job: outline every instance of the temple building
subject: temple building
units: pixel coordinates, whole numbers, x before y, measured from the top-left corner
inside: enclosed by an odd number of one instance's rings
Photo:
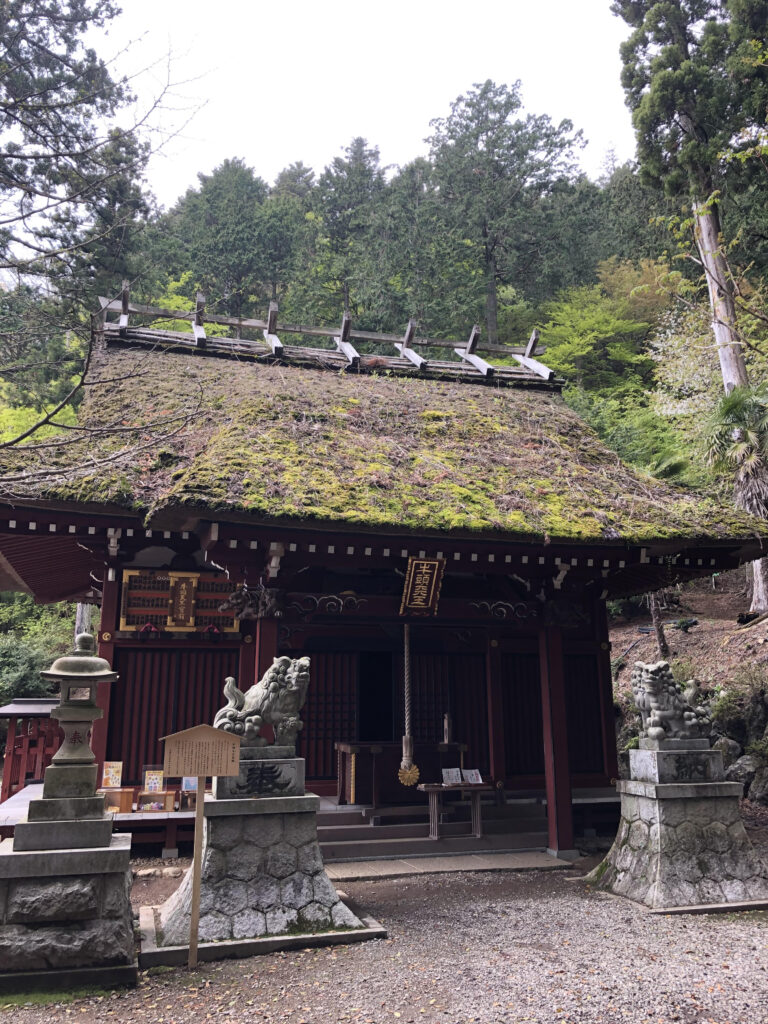
[[[618,775],[606,600],[730,569],[762,554],[761,524],[728,506],[657,481],[624,465],[561,400],[561,383],[537,356],[535,335],[525,348],[480,351],[476,332],[464,343],[417,338],[411,324],[402,337],[356,332],[346,317],[338,330],[281,325],[274,307],[266,321],[206,317],[201,300],[189,326],[162,324],[173,312],[134,305],[126,294],[95,322],[93,364],[80,419],[82,431],[2,454],[6,496],[0,507],[0,588],[26,590],[39,601],[100,600],[99,652],[120,675],[100,697],[106,716],[95,726],[93,746],[100,761],[122,761],[124,782],[139,785],[144,767],[162,762],[161,736],[213,719],[228,675],[245,691],[279,655],[311,656],[311,681],[298,752],[306,759],[307,789],[351,803],[427,801],[398,778],[404,733],[411,736],[422,781],[437,781],[440,769],[464,763],[504,792],[545,791],[550,850],[573,848],[572,790],[607,786]],[[211,323],[233,337],[212,337]]]

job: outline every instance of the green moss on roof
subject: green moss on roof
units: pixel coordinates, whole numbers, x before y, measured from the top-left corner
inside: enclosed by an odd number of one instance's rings
[[[140,353],[116,348],[103,356],[98,375],[113,382],[92,386],[80,416],[93,427],[135,427],[134,434],[99,434],[88,450],[95,460],[119,453],[127,443],[145,447],[93,471],[71,450],[59,457],[69,461],[68,479],[39,484],[36,497],[117,505],[152,516],[178,507],[220,517],[249,515],[259,520],[328,521],[338,524],[423,531],[470,531],[521,538],[646,541],[662,539],[718,539],[755,536],[757,522],[733,508],[646,477],[625,466],[555,394],[414,379],[362,376],[291,367],[233,363],[174,353]],[[152,423],[194,408],[193,419],[177,433],[160,431],[154,444]]]

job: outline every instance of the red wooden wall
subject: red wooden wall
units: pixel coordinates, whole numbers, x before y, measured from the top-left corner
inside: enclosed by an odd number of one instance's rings
[[[107,760],[123,761],[123,784],[141,785],[144,765],[163,764],[163,746],[159,737],[202,723],[212,723],[215,714],[225,702],[223,695],[224,680],[229,675],[237,676],[239,649],[211,645],[203,648],[115,647],[114,668],[119,674],[118,682],[112,684],[111,711],[107,739]]]

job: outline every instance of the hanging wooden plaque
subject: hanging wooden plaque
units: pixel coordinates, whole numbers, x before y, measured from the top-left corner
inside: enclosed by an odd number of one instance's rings
[[[132,569],[123,571],[120,631],[147,629],[148,625],[156,631],[183,632],[203,632],[212,628],[217,632],[236,632],[240,626],[234,610],[219,611],[220,606],[233,591],[233,584],[225,574],[202,572],[185,572],[173,570]]]
[[[445,566],[445,559],[430,559],[411,556],[408,563],[400,610],[400,615],[436,615]]]

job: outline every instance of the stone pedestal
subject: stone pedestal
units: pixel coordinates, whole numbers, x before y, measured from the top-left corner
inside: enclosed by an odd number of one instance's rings
[[[324,869],[317,838],[316,815],[320,800],[314,795],[210,800],[205,803],[205,831],[202,870],[199,939],[203,943],[342,928],[363,928],[362,923],[341,901]],[[159,909],[157,925],[158,946],[185,946],[189,940],[192,877],[190,869],[175,894]]]
[[[49,986],[70,988],[78,977],[81,983],[92,982],[101,976],[105,984],[135,983],[136,979],[133,926],[130,899],[130,835],[113,835],[109,846],[95,849],[58,849],[52,852],[14,850],[11,838],[0,844],[0,992]]]
[[[655,908],[662,908],[768,900],[768,868],[755,853],[741,821],[738,802],[743,787],[725,781],[721,751],[709,749],[709,739],[640,739],[640,749],[630,751],[630,780],[618,782],[617,789],[621,796],[621,819],[616,839],[605,860],[587,877],[592,883]]]
[[[213,794],[216,799],[238,799],[242,797],[302,796],[305,792],[305,762],[303,758],[296,758],[294,747],[272,746],[240,748],[240,775],[233,777],[218,777],[213,779]]]

